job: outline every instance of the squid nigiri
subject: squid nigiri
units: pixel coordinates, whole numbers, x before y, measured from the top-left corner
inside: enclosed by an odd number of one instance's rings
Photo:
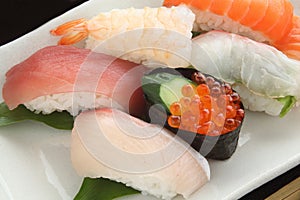
[[[96,16],[89,20],[85,19],[79,19],[71,21],[59,26],[51,31],[51,35],[62,36],[58,43],[62,45],[73,44],[87,38],[85,47],[97,52],[102,52],[134,62],[139,63],[146,63],[156,62],[175,67],[185,67],[189,65],[186,60],[190,60],[190,40],[192,36],[191,32],[195,18],[195,16],[191,10],[184,6],[167,8],[166,7],[137,9],[133,8],[123,9],[114,9],[109,12],[100,13]]]
[[[276,115],[282,114],[284,105],[279,100],[283,98],[290,97],[300,100],[300,61],[288,58],[285,54],[273,47],[262,43],[256,42],[246,37],[221,31],[211,31],[193,38],[193,49],[191,62],[194,67],[200,71],[214,76],[224,81],[232,84],[234,89],[239,93],[243,101],[244,106],[254,111],[264,111],[269,114]]]
[[[210,170],[207,160],[182,140],[174,135],[166,129],[159,126],[147,123],[118,110],[107,108],[103,108],[97,110],[84,112],[76,117],[72,132],[71,147],[71,157],[73,165],[78,174],[82,176],[95,178],[100,177],[111,179],[125,184],[141,191],[145,194],[150,194],[163,199],[170,199],[179,194],[187,198],[204,185],[210,178]]]
[[[260,42],[265,42],[270,44],[282,51],[288,56],[300,60],[300,18],[293,13],[293,6],[290,1],[286,0],[164,0],[163,6],[175,6],[183,4],[187,5],[188,7],[192,9],[196,16],[194,31],[204,30],[207,31],[215,29],[218,30],[222,30],[243,35]]]
[[[143,109],[144,105],[143,94],[141,87],[141,78],[147,69],[144,66],[103,54],[91,52],[90,50],[77,48],[72,46],[49,46],[38,51],[22,62],[11,68],[6,74],[6,81],[3,87],[3,98],[9,109],[15,109],[18,105],[23,104],[29,109],[37,113],[41,112],[47,114],[56,111],[68,110],[72,115],[76,115],[82,110],[90,109],[103,106],[110,106],[119,108],[127,111],[138,112]]]

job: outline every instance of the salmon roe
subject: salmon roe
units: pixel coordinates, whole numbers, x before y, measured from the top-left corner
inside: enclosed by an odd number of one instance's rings
[[[241,107],[241,103],[239,95],[233,91],[230,85],[226,83],[222,83],[210,76],[206,76],[199,72],[192,73],[191,80],[197,85],[184,85],[181,90],[183,97],[178,102],[174,102],[171,104],[169,109],[171,114],[168,118],[169,127],[178,128],[189,131],[213,136],[225,134],[236,129],[241,124],[244,117],[244,111]]]

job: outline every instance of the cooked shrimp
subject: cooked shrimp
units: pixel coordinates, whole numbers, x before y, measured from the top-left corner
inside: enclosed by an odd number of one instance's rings
[[[243,35],[260,42],[266,42],[276,47],[290,57],[300,60],[300,21],[298,16],[294,15],[293,11],[293,7],[290,1],[286,0],[164,0],[164,6],[176,6],[182,4],[186,4],[192,9],[196,16],[194,30],[222,30]]]
[[[167,8],[166,7],[137,9],[132,8],[124,9],[115,9],[108,12],[101,13],[89,20],[84,19],[80,19],[68,22],[51,31],[52,35],[62,36],[58,43],[63,45],[76,43],[87,38],[86,43],[86,48],[93,49],[97,51],[105,52],[134,62],[139,63],[146,61],[154,61],[177,67],[185,67],[189,64],[184,60],[189,60],[191,32],[195,18],[195,16],[191,10],[185,6]]]
[[[241,97],[245,100],[242,102],[246,105],[251,105],[252,110],[262,110],[257,108],[253,104],[253,98],[257,98],[265,102],[266,98],[276,100],[283,97],[292,96],[299,100],[300,98],[300,61],[288,58],[285,54],[273,47],[262,43],[256,42],[246,37],[222,31],[211,31],[193,39],[193,49],[191,62],[194,67],[203,72],[210,74],[234,85],[241,85],[250,91],[244,95],[240,93]],[[280,114],[276,111],[264,110],[275,115]],[[268,109],[266,106],[261,109]],[[261,107],[261,105],[256,105],[257,107]]]

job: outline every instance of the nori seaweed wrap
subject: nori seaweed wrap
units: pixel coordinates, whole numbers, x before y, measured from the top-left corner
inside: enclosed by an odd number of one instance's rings
[[[160,68],[152,71],[145,75],[147,81],[143,80],[143,88],[148,105],[150,109],[146,120],[152,123],[157,123],[162,125],[184,140],[191,145],[194,149],[198,151],[207,158],[222,160],[230,158],[237,148],[238,140],[244,117],[244,108],[238,94],[227,84],[215,78],[210,75],[204,74],[194,69],[180,68],[176,69],[164,68]],[[217,117],[213,118],[210,116],[211,121],[210,124],[214,124],[214,126],[209,126],[209,128],[203,129],[203,124],[199,125],[202,117],[197,118],[197,123],[193,124],[194,123],[185,122],[188,126],[192,123],[191,127],[185,127],[183,117],[178,114],[173,115],[172,113],[176,112],[169,103],[170,99],[164,97],[161,85],[165,86],[164,81],[168,82],[168,75],[165,74],[169,74],[183,77],[191,81],[191,85],[195,88],[202,84],[210,85],[210,94],[217,102],[219,93],[217,96],[214,90],[220,93],[220,91],[213,88],[216,85],[222,86],[221,94],[228,95],[233,106],[227,106],[227,103],[224,103],[225,108],[220,109],[224,116],[229,115],[219,122],[223,123],[221,129],[215,126]],[[150,76],[164,74],[156,80],[157,77],[154,78]],[[226,129],[229,123],[234,123],[234,126],[229,126],[232,128]],[[173,86],[175,82],[174,81],[168,86],[177,88],[179,86]],[[232,112],[228,110],[231,107],[236,107]],[[184,93],[184,87],[182,87],[181,93]],[[196,125],[200,128],[194,128]],[[181,122],[180,123],[176,121],[177,119]],[[199,117],[203,114],[199,113]],[[175,121],[171,118],[174,117]]]

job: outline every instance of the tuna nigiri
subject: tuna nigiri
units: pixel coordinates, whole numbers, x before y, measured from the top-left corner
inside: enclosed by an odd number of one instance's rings
[[[196,69],[214,76],[233,85],[234,89],[239,93],[243,101],[244,106],[254,111],[264,111],[269,114],[274,115],[279,115],[285,105],[279,100],[288,97],[294,98],[300,100],[300,61],[288,58],[285,54],[273,47],[262,43],[256,42],[246,37],[221,31],[211,31],[193,38],[193,49],[191,63]]]
[[[183,141],[176,137],[169,131],[161,127],[147,123],[118,110],[106,108],[97,110],[84,112],[77,116],[72,133],[71,150],[71,157],[73,165],[78,174],[85,177],[102,177],[121,182],[145,193],[150,194],[163,199],[170,199],[177,194],[180,194],[187,198],[205,184],[210,178],[210,172],[207,160]]]
[[[50,31],[53,35],[62,36],[58,43],[61,44],[74,44],[86,38],[86,48],[99,52],[105,52],[108,54],[138,63],[153,62],[157,62],[169,65],[175,67],[184,67],[188,66],[187,60],[189,59],[191,33],[195,17],[191,10],[184,6],[167,8],[166,7],[152,8],[146,7],[143,9],[137,9],[133,8],[123,9],[114,9],[109,12],[100,13],[96,16],[89,20],[85,19],[80,19],[68,22]]]
[[[290,1],[286,0],[164,0],[164,6],[176,6],[182,4],[186,5],[193,10],[196,16],[195,27],[194,25],[195,31],[203,30],[207,31],[215,29],[236,33],[243,35],[260,42],[265,42],[270,44],[282,51],[287,55],[293,58],[300,59],[300,18],[293,13],[293,7]]]
[[[93,53],[89,50],[68,46],[49,46],[38,51],[22,62],[16,65],[6,73],[6,81],[3,87],[3,97],[5,102],[10,109],[15,109],[18,105],[23,104],[29,109],[38,113],[41,112],[47,114],[57,110],[59,111],[66,110],[75,115],[81,110],[104,106],[113,106],[127,111],[132,108],[132,112],[142,110],[144,101],[141,87],[141,78],[146,70],[146,67],[137,64],[100,53]]]

